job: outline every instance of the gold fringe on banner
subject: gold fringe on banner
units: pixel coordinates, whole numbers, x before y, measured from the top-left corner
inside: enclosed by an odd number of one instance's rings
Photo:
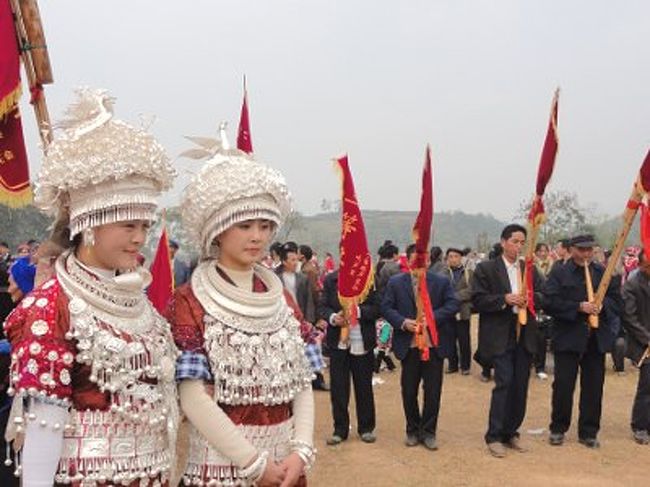
[[[7,189],[6,187],[0,186],[0,203],[11,208],[17,208],[26,206],[32,203],[33,199],[33,194],[30,186],[18,191],[12,191]]]
[[[22,88],[20,84],[19,84],[0,101],[0,119],[6,115],[14,109],[18,103],[19,100],[22,93]]]

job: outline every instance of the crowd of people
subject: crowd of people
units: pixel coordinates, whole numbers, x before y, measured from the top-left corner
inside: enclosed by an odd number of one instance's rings
[[[650,444],[650,263],[645,252],[628,248],[619,274],[610,283],[601,307],[590,296],[603,278],[605,258],[591,235],[575,235],[553,247],[537,244],[535,268],[528,270],[520,258],[528,235],[523,225],[508,224],[488,256],[457,247],[431,249],[425,274],[410,271],[423,257],[412,243],[403,252],[389,240],[378,249],[374,287],[353,309],[344,310],[338,294],[339,273],[332,254],[320,264],[310,245],[272,241],[291,209],[284,177],[249,154],[229,148],[224,134],[183,194],[180,214],[197,260],[193,266],[178,257],[179,243],[169,242],[176,287],[164,313],[157,313],[144,293],[152,278],[139,254],[157,209],[156,198],[171,186],[175,173],[164,151],[151,135],[114,119],[105,91],[83,90],[60,137],[48,148],[34,202],[55,217],[51,239],[40,245],[34,240],[18,247],[15,258],[6,244],[0,242],[0,301],[6,339],[0,343],[2,389],[0,423],[7,458],[0,468],[0,485],[47,485],[114,485],[158,487],[180,482],[184,485],[240,485],[287,486],[306,485],[306,473],[315,461],[313,389],[329,393],[333,425],[326,444],[335,446],[347,440],[351,429],[349,407],[351,391],[355,396],[357,432],[363,443],[377,442],[373,375],[397,369],[393,357],[399,362],[406,446],[437,450],[437,426],[445,373],[469,376],[472,358],[480,365],[482,381],[494,381],[485,437],[488,453],[499,458],[527,450],[517,432],[526,414],[527,392],[532,368],[540,380],[547,380],[546,359],[549,344],[555,358],[549,443],[562,446],[570,423],[576,379],[580,375],[578,438],[588,448],[598,448],[606,353],[614,351],[616,367],[622,369],[622,349],[641,370],[631,420],[632,437],[640,444]],[[189,420],[189,436],[184,465],[175,473],[177,436],[181,412]],[[478,343],[472,355],[471,316],[478,315]],[[530,272],[535,295],[524,294],[523,275]],[[422,384],[422,405],[417,399]]]

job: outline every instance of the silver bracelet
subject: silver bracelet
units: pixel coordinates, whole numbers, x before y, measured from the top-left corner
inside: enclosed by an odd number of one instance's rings
[[[293,439],[289,441],[292,452],[296,453],[303,461],[305,464],[305,471],[310,470],[313,466],[315,462],[315,457],[317,452],[315,448],[310,444],[304,441]]]
[[[259,481],[262,477],[266,468],[268,459],[268,452],[262,451],[258,456],[252,464],[244,468],[239,469],[239,473],[241,477],[245,478],[253,484]]]

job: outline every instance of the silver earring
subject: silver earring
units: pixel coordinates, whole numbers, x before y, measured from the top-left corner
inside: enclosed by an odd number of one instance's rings
[[[82,236],[82,240],[85,246],[94,246],[95,242],[95,238],[94,233],[92,228],[87,228],[83,230]]]

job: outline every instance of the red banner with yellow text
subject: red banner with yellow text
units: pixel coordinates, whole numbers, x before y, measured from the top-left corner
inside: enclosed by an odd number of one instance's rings
[[[356,305],[363,301],[371,289],[373,282],[373,269],[371,255],[368,248],[366,233],[361,211],[358,204],[352,177],[349,167],[347,154],[336,161],[341,174],[342,190],[341,208],[342,214],[342,221],[340,245],[340,260],[338,282],[338,293],[341,304],[345,307],[353,306],[352,319],[356,318]]]
[[[0,203],[6,204],[13,207],[23,206],[31,202],[32,198],[31,188],[29,182],[29,170],[18,103],[21,94],[20,71],[20,56],[11,7],[9,0],[0,0]]]

